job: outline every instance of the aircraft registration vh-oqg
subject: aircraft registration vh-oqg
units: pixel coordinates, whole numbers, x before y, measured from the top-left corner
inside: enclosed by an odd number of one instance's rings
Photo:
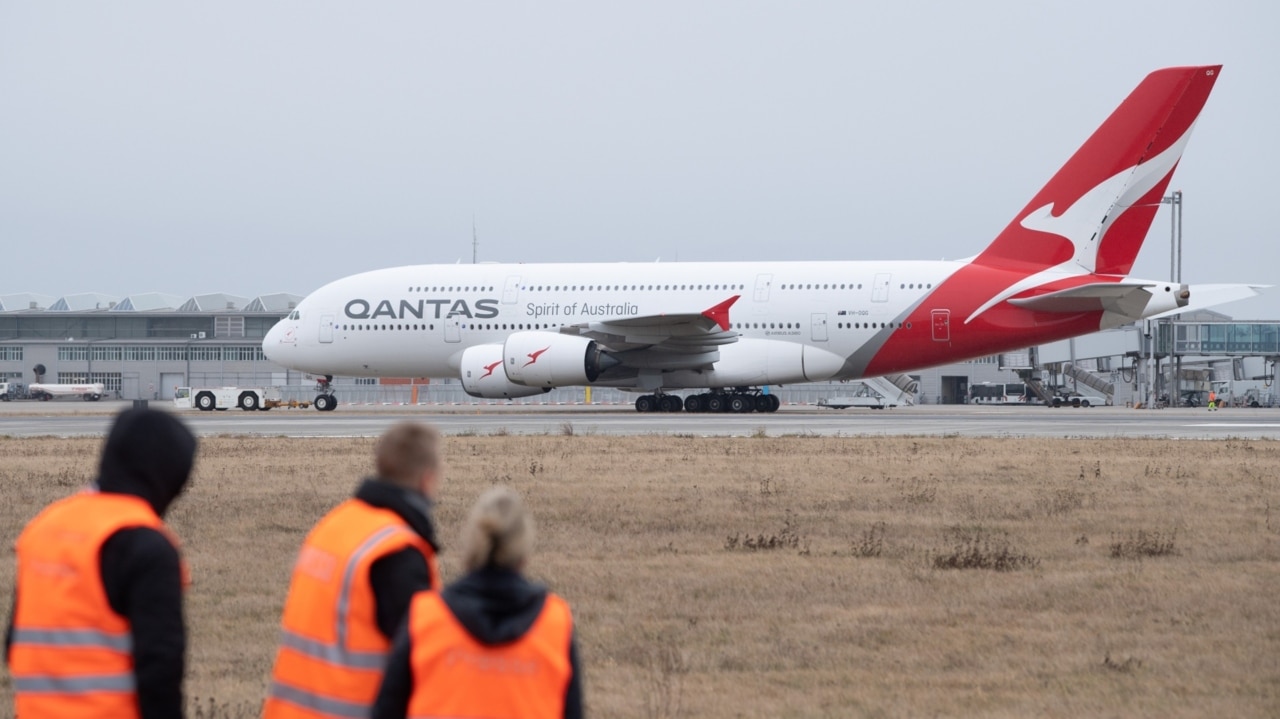
[[[468,394],[485,399],[532,396],[563,386],[615,387],[641,392],[634,406],[641,411],[776,411],[778,398],[761,390],[765,386],[892,375],[1064,339],[1138,320],[1249,297],[1259,288],[1247,285],[1189,285],[1127,277],[1221,66],[1165,68],[1148,75],[985,250],[970,259],[955,261],[897,261],[497,264],[403,266],[367,272],[330,282],[307,297],[265,336],[265,356],[283,366],[325,377],[316,408],[329,411],[338,404],[329,383],[333,376],[458,378]],[[682,398],[672,390],[701,390]]]

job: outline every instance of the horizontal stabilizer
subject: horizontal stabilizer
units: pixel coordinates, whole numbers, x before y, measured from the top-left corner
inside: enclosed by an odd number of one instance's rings
[[[1190,286],[1190,300],[1186,306],[1151,316],[1150,320],[1206,308],[1231,302],[1246,299],[1260,295],[1262,291],[1271,287],[1269,285],[1223,284],[1199,284]]]
[[[1144,281],[1124,281],[1120,282],[1092,283],[1068,289],[1030,297],[1009,299],[1009,304],[1036,311],[1059,313],[1077,313],[1095,311],[1104,311],[1130,316],[1134,319],[1140,318],[1153,294],[1160,288],[1160,284]],[[1176,300],[1180,302],[1187,299],[1186,290],[1181,290]]]

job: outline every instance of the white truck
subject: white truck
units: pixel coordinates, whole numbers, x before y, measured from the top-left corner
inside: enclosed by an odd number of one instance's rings
[[[101,383],[34,383],[26,387],[18,383],[0,383],[0,401],[9,401],[15,399],[36,399],[45,401],[60,397],[77,396],[84,401],[97,401],[106,395],[105,385]]]
[[[276,388],[258,388],[236,387],[203,388],[179,387],[175,389],[174,401],[175,407],[186,409],[195,408],[203,411],[224,410],[234,407],[247,411],[260,410],[264,411],[277,407],[309,407],[311,403],[307,401],[283,400],[280,391]]]

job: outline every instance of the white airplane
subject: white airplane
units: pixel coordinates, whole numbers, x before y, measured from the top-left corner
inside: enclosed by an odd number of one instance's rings
[[[1051,342],[1147,318],[1252,296],[1257,288],[1245,285],[1195,286],[1127,277],[1221,66],[1161,69],[1147,76],[995,240],[977,256],[962,261],[900,261],[496,264],[403,266],[367,272],[333,281],[308,296],[267,334],[262,349],[273,363],[325,377],[315,407],[327,411],[338,404],[328,384],[333,376],[458,378],[469,395],[485,398],[530,397],[563,386],[615,387],[642,392],[635,405],[639,411],[775,411],[777,397],[760,391],[762,386],[886,376]],[[670,390],[705,390],[682,398]]]

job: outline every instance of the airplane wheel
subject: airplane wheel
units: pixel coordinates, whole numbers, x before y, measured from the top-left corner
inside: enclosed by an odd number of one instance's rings
[[[635,406],[637,412],[646,413],[654,411],[655,399],[652,395],[643,395],[636,399]]]
[[[744,413],[752,411],[754,404],[748,397],[741,395],[733,395],[729,400],[729,411],[736,413]]]
[[[768,412],[776,412],[780,408],[781,402],[779,398],[775,395],[768,395],[769,399],[769,407]]]
[[[661,409],[666,412],[679,412],[683,410],[683,401],[679,396],[671,395],[664,395],[661,401]]]
[[[336,401],[331,395],[317,395],[314,404],[315,408],[319,411],[329,411],[336,405]]]
[[[703,411],[704,407],[699,395],[690,395],[683,400],[684,411],[687,412],[694,413]]]
[[[723,412],[725,409],[725,400],[722,394],[712,394],[707,398],[706,409],[709,412]]]
[[[756,412],[767,412],[771,411],[772,404],[770,400],[771,396],[769,395],[757,395],[754,399],[754,407]]]

